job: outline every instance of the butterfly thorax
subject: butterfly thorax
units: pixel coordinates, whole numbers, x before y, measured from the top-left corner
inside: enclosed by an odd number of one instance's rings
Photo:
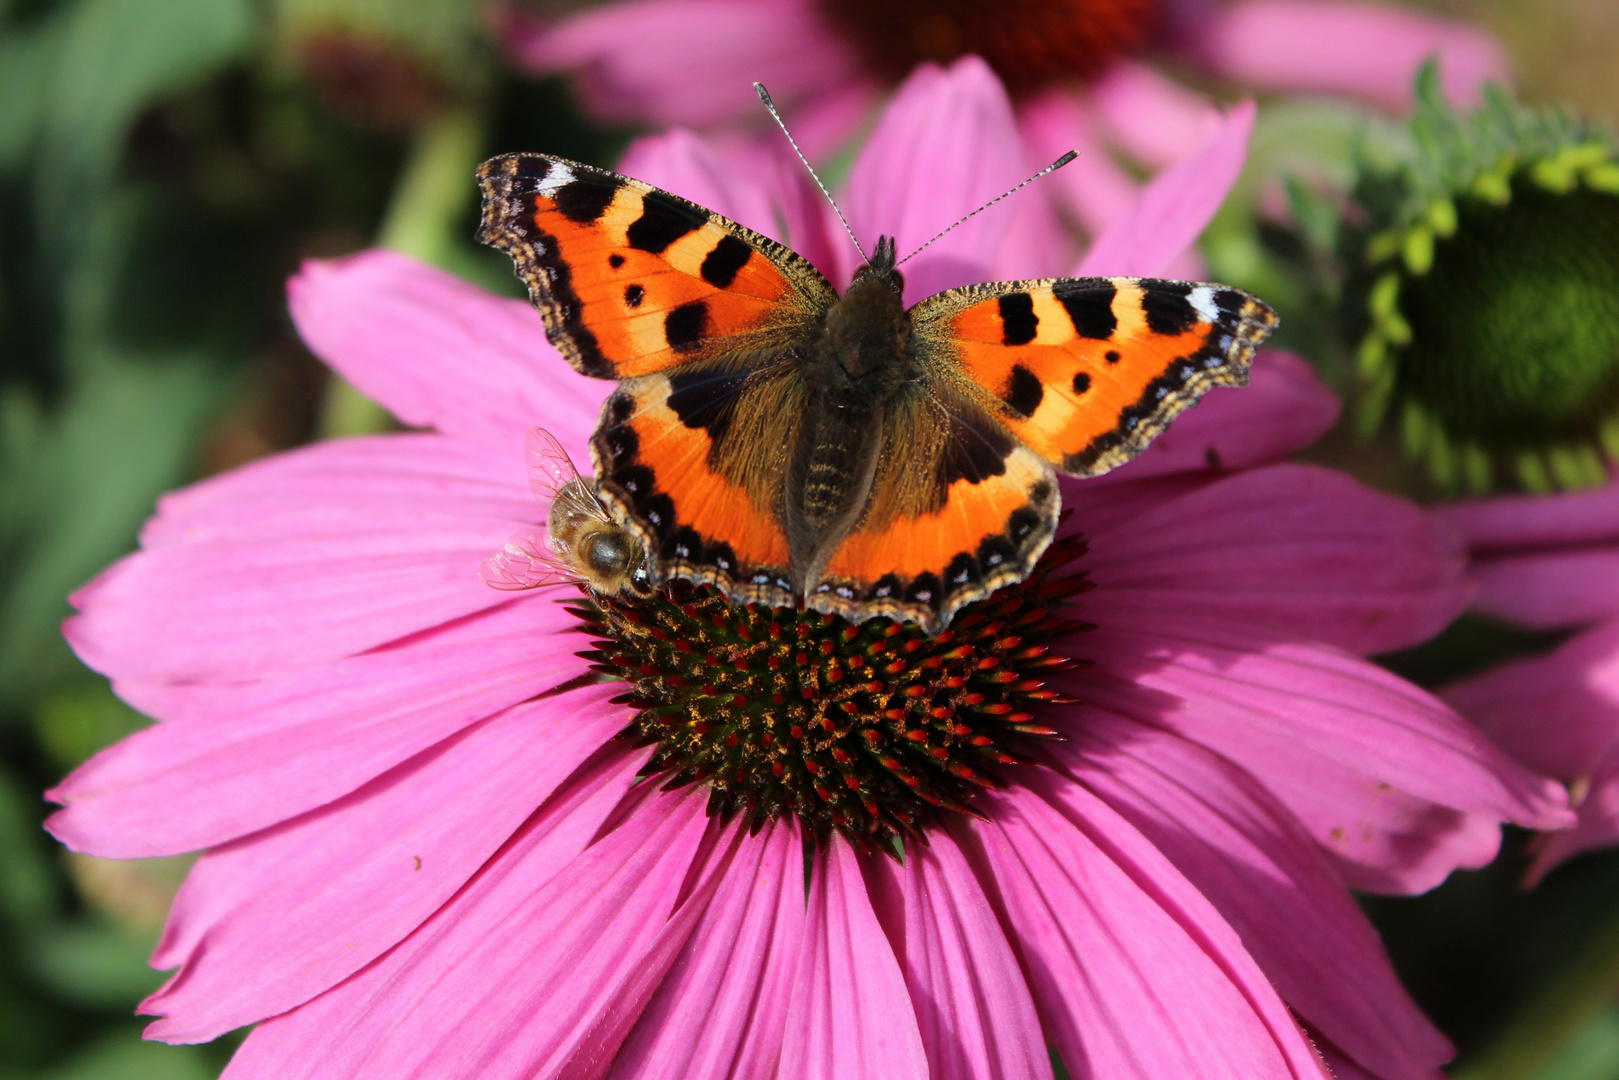
[[[794,446],[784,492],[783,513],[795,585],[802,591],[814,586],[828,554],[859,520],[868,500],[883,438],[884,416],[898,391],[921,376],[910,347],[911,324],[902,299],[903,277],[894,266],[892,239],[882,238],[871,262],[859,270],[846,293],[828,310],[805,372],[810,403]]]

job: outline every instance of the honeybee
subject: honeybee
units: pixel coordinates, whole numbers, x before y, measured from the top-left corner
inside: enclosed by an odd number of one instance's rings
[[[516,591],[563,583],[583,584],[604,595],[627,591],[644,596],[653,590],[643,544],[626,528],[615,520],[588,481],[581,478],[563,447],[548,431],[534,426],[525,434],[525,458],[532,492],[547,512],[546,524],[521,530],[480,564],[480,578],[492,588]]]

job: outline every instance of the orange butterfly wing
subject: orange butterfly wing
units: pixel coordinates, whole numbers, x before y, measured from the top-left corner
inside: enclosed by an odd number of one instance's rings
[[[995,283],[952,290],[926,299],[911,310],[916,336],[931,355],[956,361],[930,365],[940,376],[965,375],[982,403],[1026,446],[1065,472],[1082,477],[1101,474],[1135,457],[1178,415],[1214,386],[1244,385],[1255,348],[1274,330],[1278,320],[1268,305],[1244,292],[1214,284],[1133,278],[1091,278]]]
[[[1017,442],[991,414],[947,384],[928,379],[903,392],[884,418],[884,438],[868,504],[862,517],[835,548],[805,600],[809,607],[857,621],[879,616],[916,621],[931,633],[943,629],[959,608],[1027,575],[1054,535],[1061,499],[1051,466]]]
[[[717,585],[732,601],[786,606],[795,602],[788,573],[788,542],[780,522],[781,448],[793,439],[802,410],[791,368],[779,364],[743,373],[712,364],[626,380],[605,403],[593,444],[600,493],[657,559],[659,580],[680,578]]]
[[[544,320],[549,339],[580,372],[597,377],[627,379],[799,337],[837,298],[818,270],[791,250],[707,210],[640,181],[564,159],[538,154],[509,154],[486,161],[477,169],[484,200],[478,240],[509,254]]]
[[[658,581],[679,577],[718,585],[735,600],[790,604],[787,545],[778,517],[781,450],[802,407],[779,400],[793,385],[778,357],[810,333],[838,297],[819,272],[793,251],[718,215],[643,182],[565,159],[514,153],[489,160],[477,170],[485,201],[478,239],[509,254],[543,318],[548,338],[580,372],[624,382],[606,403],[592,445],[600,495],[654,556]]]

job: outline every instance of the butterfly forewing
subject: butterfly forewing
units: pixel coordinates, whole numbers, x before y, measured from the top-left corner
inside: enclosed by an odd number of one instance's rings
[[[1178,415],[1213,387],[1243,385],[1256,347],[1277,326],[1274,311],[1250,294],[1215,284],[1136,278],[1091,278],[992,283],[948,291],[922,301],[912,312],[917,337],[931,351],[955,361],[942,367],[945,377],[963,375],[976,386],[980,399],[1019,440],[1061,470],[1080,477],[1101,474],[1135,457]]]
[[[820,273],[794,252],[727,219],[645,183],[556,157],[515,153],[489,160],[478,169],[485,200],[478,239],[509,254],[545,321],[548,337],[577,369],[588,375],[618,379],[659,372],[801,334],[837,297]]]

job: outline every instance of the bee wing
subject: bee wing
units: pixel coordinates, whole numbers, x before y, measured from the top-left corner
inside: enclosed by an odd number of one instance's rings
[[[537,500],[548,507],[561,491],[579,478],[579,474],[565,450],[551,433],[540,427],[530,427],[525,434],[525,457],[531,489]],[[574,488],[586,491],[593,502],[599,502],[586,484],[575,484]]]
[[[498,550],[482,561],[479,570],[480,579],[488,586],[505,591],[520,591],[554,584],[577,583],[583,580],[574,570],[561,560],[552,547],[543,526],[535,526],[518,531]]]

